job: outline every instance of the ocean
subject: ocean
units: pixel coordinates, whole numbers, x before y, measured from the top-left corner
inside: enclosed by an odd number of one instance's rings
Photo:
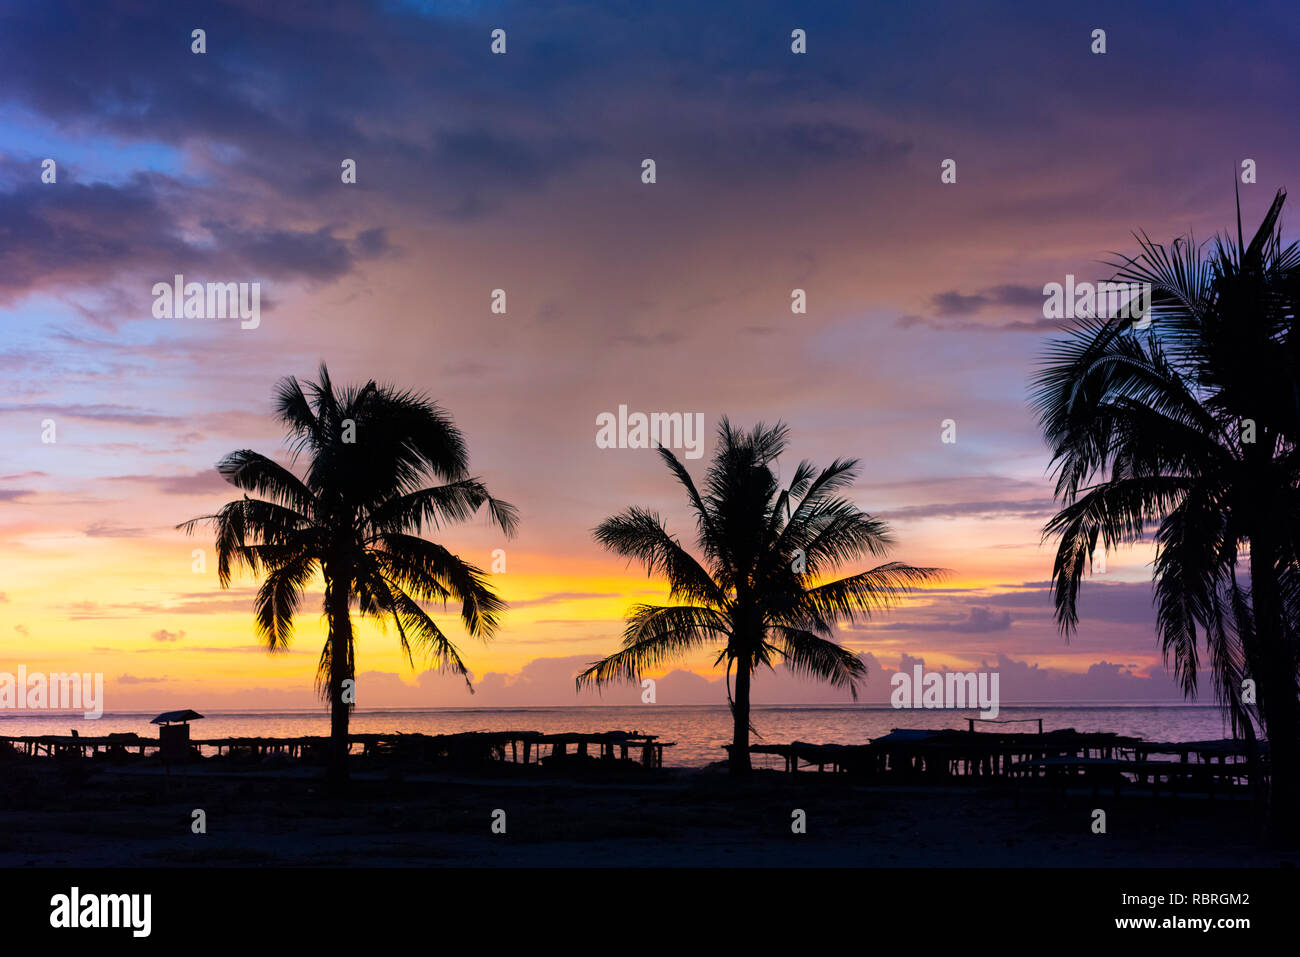
[[[551,732],[637,731],[657,735],[661,741],[675,743],[665,751],[664,765],[698,767],[724,759],[723,745],[731,740],[731,717],[726,706],[636,706],[538,707],[502,709],[356,710],[350,728],[355,733],[403,732],[432,734],[471,731],[524,730]],[[1027,719],[1023,724],[977,724],[980,730],[1033,731],[1040,717],[1045,731],[1068,728],[1083,731],[1113,732],[1156,741],[1212,740],[1228,736],[1220,709],[1211,705],[1154,704],[1117,706],[1112,704],[1053,706],[1003,706],[998,720]],[[886,706],[809,706],[760,706],[753,709],[752,722],[757,731],[751,743],[865,743],[896,728],[967,728],[967,718],[979,716],[975,710],[901,710]],[[194,740],[230,737],[284,737],[329,734],[329,720],[324,710],[249,712],[209,711],[191,727]],[[68,713],[0,711],[0,736],[67,734],[74,728],[84,737],[126,731],[154,737],[157,729],[148,722],[156,712],[110,712],[93,721]],[[755,766],[777,766],[779,760],[755,756]]]

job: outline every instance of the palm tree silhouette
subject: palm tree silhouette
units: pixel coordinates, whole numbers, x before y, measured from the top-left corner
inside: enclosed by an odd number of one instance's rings
[[[891,562],[829,583],[814,584],[823,575],[862,555],[883,556],[892,542],[888,527],[837,493],[850,486],[857,473],[857,459],[838,459],[818,473],[809,461],[800,462],[787,489],[781,489],[771,466],[787,445],[788,429],[782,423],[741,433],[724,417],[702,495],[675,454],[661,446],[659,455],[685,490],[696,521],[697,542],[705,560],[702,565],[669,534],[659,514],[635,507],[603,522],[593,534],[609,550],[645,564],[648,574],[666,577],[674,606],[639,604],[629,611],[621,650],[591,665],[576,678],[578,687],[639,678],[643,670],[710,646],[720,646],[716,663],[725,662],[734,729],[729,765],[732,774],[749,773],[750,693],[753,672],[779,658],[794,672],[849,689],[856,701],[858,684],[867,671],[859,658],[831,640],[835,621],[853,621],[890,606],[917,584],[939,577],[941,570]]]
[[[178,525],[189,534],[201,522],[215,527],[219,584],[228,588],[234,566],[264,577],[255,601],[256,632],[271,651],[288,649],[293,633],[293,619],[306,589],[318,572],[323,578],[328,637],[319,661],[316,686],[331,707],[330,784],[337,789],[346,781],[349,713],[356,696],[346,693],[356,673],[350,608],[355,606],[361,615],[395,623],[400,645],[414,667],[414,650],[470,679],[457,649],[421,604],[460,601],[462,623],[471,635],[485,639],[493,635],[505,603],[490,590],[483,571],[420,535],[466,519],[486,503],[490,520],[511,536],[518,518],[512,505],[493,498],[480,480],[468,475],[466,442],[447,414],[425,396],[370,382],[336,390],[323,362],[317,380],[304,389],[293,376],[282,380],[276,391],[276,411],[289,432],[294,459],[306,452],[307,464],[303,478],[260,453],[244,449],[230,453],[216,467],[227,481],[248,493],[211,514]]]
[[[1153,528],[1157,553],[1153,571],[1158,636],[1187,696],[1195,694],[1202,642],[1213,676],[1215,696],[1230,717],[1233,733],[1254,740],[1248,681],[1255,683],[1258,711],[1269,740],[1271,771],[1270,830],[1280,838],[1294,833],[1297,809],[1297,600],[1300,596],[1300,274],[1297,244],[1283,245],[1278,223],[1286,192],[1280,190],[1251,241],[1243,241],[1239,203],[1236,241],[1218,236],[1208,254],[1187,238],[1166,247],[1139,236],[1140,254],[1113,263],[1119,279],[1152,285],[1152,314],[1139,324],[1104,316],[1077,321],[1070,337],[1054,342],[1035,381],[1035,405],[1052,452],[1061,510],[1046,526],[1045,536],[1059,539],[1053,574],[1057,622],[1068,638],[1077,626],[1077,595],[1099,539],[1106,549],[1139,541]]]

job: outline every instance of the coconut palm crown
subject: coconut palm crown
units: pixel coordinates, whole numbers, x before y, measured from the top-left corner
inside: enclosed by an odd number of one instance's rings
[[[857,459],[838,459],[820,471],[807,461],[798,464],[787,488],[781,488],[773,466],[787,444],[788,428],[780,423],[740,432],[724,417],[718,431],[718,444],[701,491],[673,452],[661,447],[658,454],[687,495],[702,561],[689,554],[654,511],[634,507],[603,522],[594,532],[597,541],[613,552],[645,565],[648,574],[666,579],[671,605],[639,604],[629,611],[621,650],[587,668],[577,678],[578,687],[639,678],[644,671],[703,650],[716,649],[716,664],[725,664],[733,721],[733,738],[729,764],[734,774],[750,770],[749,749],[751,684],[757,668],[780,662],[797,674],[822,680],[856,695],[866,670],[860,658],[833,641],[835,622],[855,622],[892,606],[918,585],[940,576],[941,570],[890,562],[828,582],[822,580],[841,566],[864,556],[883,557],[893,541],[886,524],[862,511],[842,494],[857,476]]]
[[[279,419],[287,428],[295,465],[305,459],[302,475],[251,449],[231,452],[216,466],[225,480],[246,493],[211,515],[201,516],[178,526],[190,533],[201,523],[215,528],[218,580],[225,589],[240,566],[263,579],[253,604],[256,633],[272,652],[290,647],[295,617],[309,586],[319,575],[324,584],[323,611],[329,631],[317,669],[317,687],[331,706],[330,777],[337,783],[347,777],[348,715],[355,698],[355,653],[351,611],[394,625],[401,648],[413,667],[417,653],[430,663],[470,678],[457,648],[424,606],[458,602],[462,625],[471,636],[487,639],[496,629],[505,603],[492,591],[482,570],[424,536],[465,520],[485,505],[490,521],[510,536],[518,522],[515,508],[491,496],[481,480],[469,475],[466,442],[447,414],[425,396],[369,381],[360,387],[337,388],[322,363],[317,382],[304,386],[291,376],[279,383],[274,402]]]
[[[1080,586],[1096,552],[1149,540],[1156,546],[1153,570],[1157,636],[1187,695],[1196,693],[1200,668],[1207,666],[1234,733],[1254,741],[1254,723],[1263,724],[1270,744],[1273,831],[1294,830],[1300,795],[1297,710],[1300,594],[1300,271],[1300,248],[1282,241],[1279,219],[1286,193],[1279,191],[1252,238],[1243,238],[1239,206],[1236,235],[1200,245],[1184,237],[1167,247],[1140,235],[1138,255],[1113,262],[1119,280],[1151,284],[1151,313],[1138,320],[1102,316],[1078,319],[1067,336],[1051,344],[1036,380],[1034,401],[1049,445],[1061,509],[1046,525],[1045,536],[1057,540],[1053,577],[1057,621],[1067,636],[1077,627]]]

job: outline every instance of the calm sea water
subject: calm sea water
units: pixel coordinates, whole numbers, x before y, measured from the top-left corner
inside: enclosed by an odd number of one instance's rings
[[[356,733],[400,732],[433,734],[467,731],[532,730],[546,732],[641,731],[676,744],[665,753],[665,765],[700,766],[724,759],[722,745],[731,739],[731,718],[726,706],[655,706],[651,705],[498,709],[360,710],[353,713],[351,728]],[[865,743],[896,728],[964,728],[976,712],[952,710],[897,710],[890,707],[816,706],[776,706],[754,708],[755,743]],[[1228,736],[1219,709],[1211,705],[1161,705],[1139,706],[1003,706],[998,720],[1042,718],[1044,730],[1106,731],[1163,741],[1203,740]],[[329,734],[328,716],[324,711],[210,712],[191,727],[194,740],[243,736],[282,737]],[[84,737],[126,731],[154,737],[157,729],[148,723],[155,713],[107,713],[94,722],[78,715],[1,711],[0,735],[68,734],[73,727]],[[1035,723],[976,726],[985,730],[1037,730]],[[775,766],[775,760],[756,759],[755,764]]]

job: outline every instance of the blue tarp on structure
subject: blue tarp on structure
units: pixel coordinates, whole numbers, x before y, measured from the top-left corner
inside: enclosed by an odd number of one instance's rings
[[[893,729],[889,734],[873,739],[875,742],[887,741],[922,741],[951,729],[934,730],[930,729]]]

